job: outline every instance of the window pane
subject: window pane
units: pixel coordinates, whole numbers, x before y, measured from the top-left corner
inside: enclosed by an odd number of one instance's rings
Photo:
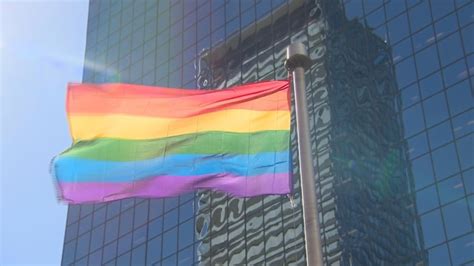
[[[134,220],[134,228],[138,228],[139,227],[147,222],[148,214],[148,201],[144,201],[135,207]]]
[[[440,198],[441,204],[445,204],[452,201],[464,196],[464,186],[462,181],[459,175],[453,177],[438,183],[438,187]]]
[[[447,245],[443,243],[443,245],[433,248],[428,251],[429,255],[429,262],[434,264],[441,265],[450,265],[450,261],[448,251]]]
[[[140,228],[136,229],[133,233],[133,247],[135,247],[141,244],[146,241],[147,237],[147,226],[145,225]]]
[[[418,51],[427,46],[431,45],[435,41],[435,37],[434,32],[432,26],[430,26],[417,33],[413,35],[412,34],[413,43],[415,51]]]
[[[408,137],[414,134],[419,132],[424,128],[424,124],[423,117],[420,104],[418,104],[414,106],[407,109],[403,112],[404,127],[405,133],[405,137]]]
[[[447,121],[435,127],[434,127],[429,130],[429,137],[431,148],[434,149],[440,146],[449,142],[453,139],[451,127],[449,121]]]
[[[177,232],[176,228],[173,229],[167,232],[163,235],[163,242],[166,244],[164,245],[163,246],[163,256],[166,257],[172,254],[177,252]]]
[[[457,141],[457,149],[459,156],[461,167],[463,170],[468,168],[474,166],[474,160],[473,156],[474,152],[474,134],[469,135],[462,138]]]
[[[416,103],[420,101],[418,86],[417,84],[414,84],[402,90],[401,94],[402,106],[404,110],[407,107],[411,106]]]
[[[409,32],[408,26],[408,22],[405,14],[396,18],[390,22],[388,24],[388,29],[389,33],[390,41],[393,44],[397,42],[407,36]]]
[[[146,259],[145,257],[146,253],[145,245],[141,245],[133,250],[132,253],[132,258],[131,265],[145,265]]]
[[[420,134],[407,140],[409,157],[411,158],[415,158],[427,152],[428,150],[428,144],[425,132]]]
[[[431,2],[431,7],[434,21],[444,16],[454,10],[454,2],[452,1],[443,1],[433,0],[429,2]]]
[[[473,111],[469,111],[463,114],[458,116],[453,119],[453,124],[454,136],[457,138],[466,135],[466,134],[474,132],[474,109]]]
[[[133,216],[133,209],[130,209],[120,214],[120,235],[123,235],[131,231],[132,230]]]
[[[425,246],[427,248],[435,245],[445,240],[443,226],[439,209],[425,215],[421,216],[421,223],[424,240]]]
[[[129,266],[130,264],[130,255],[131,255],[129,251],[128,253],[124,254],[117,258],[117,264],[115,265],[120,266]]]
[[[109,241],[115,239],[116,239],[118,235],[118,218],[113,218],[115,219],[109,220],[106,224],[105,239],[105,243],[111,242]]]
[[[132,239],[132,234],[130,233],[122,237],[118,240],[118,253],[119,255],[124,253],[130,251],[131,247]]]
[[[416,200],[418,211],[419,213],[423,213],[432,209],[438,207],[439,203],[438,202],[438,198],[435,186],[431,186],[429,187],[424,189],[420,191],[416,192]]]
[[[93,251],[97,249],[103,245],[105,225],[104,224],[92,230],[92,236],[90,250]]]
[[[458,29],[456,14],[451,14],[450,16],[446,17],[439,21],[435,23],[435,28],[437,35],[438,38],[440,38],[448,35]]]
[[[107,262],[116,256],[117,248],[117,241],[115,241],[111,243],[104,247],[103,254],[103,261],[104,263]]]
[[[440,55],[441,65],[445,66],[455,61],[463,56],[463,52],[460,38],[459,33],[455,33],[439,42],[438,45]]]
[[[398,84],[400,88],[404,88],[407,85],[416,80],[416,71],[413,59],[412,57],[411,57],[396,65],[396,72]]]
[[[430,96],[443,89],[442,77],[440,72],[438,72],[420,81],[420,90],[423,98],[426,98]]]
[[[471,230],[471,223],[468,211],[467,203],[465,199],[462,199],[446,206],[443,209],[443,214],[445,222],[447,235],[448,239],[450,239],[463,234]]]
[[[436,45],[433,45],[419,52],[415,55],[417,66],[418,73],[419,77],[423,77],[439,69],[439,65]]]
[[[431,22],[431,16],[429,10],[429,2],[427,1],[423,1],[423,2],[411,9],[409,12],[411,27],[412,31],[415,32],[427,25]]]
[[[148,232],[149,230],[148,234],[149,234],[148,238],[152,238],[155,236],[159,235],[162,231],[162,218],[159,218],[154,220],[149,223]]]
[[[466,80],[452,87],[447,90],[447,95],[449,103],[449,107],[451,112],[451,115],[455,115],[474,106],[474,97],[471,91],[469,82],[470,81]]]
[[[188,222],[184,223],[179,226],[179,249],[181,249],[193,243],[194,239],[194,220],[189,220]]]
[[[443,69],[443,74],[446,86],[448,87],[463,79],[467,77],[466,65],[464,60],[461,60],[456,63],[453,64],[448,67]]]
[[[429,154],[426,155],[413,161],[412,162],[412,170],[415,182],[415,187],[417,190],[430,184],[434,182],[434,176],[432,168],[431,159]]]
[[[449,243],[453,265],[461,265],[466,262],[471,261],[474,259],[474,252],[472,252],[472,244],[474,240],[474,234],[469,234],[453,241]]]
[[[151,264],[158,261],[161,257],[161,237],[157,237],[159,238],[152,239],[152,240],[148,242],[147,247],[147,264]]]
[[[178,257],[178,265],[193,265],[194,258],[193,254],[194,250],[193,251],[193,246],[190,247],[185,249],[179,252]]]
[[[448,145],[433,152],[432,155],[433,160],[435,169],[435,173],[438,180],[453,174],[457,173],[459,170],[457,159],[457,157],[454,146],[452,143]]]
[[[448,113],[447,106],[444,93],[442,92],[430,98],[429,98],[423,102],[427,127],[430,127],[437,123],[442,121],[448,118]]]

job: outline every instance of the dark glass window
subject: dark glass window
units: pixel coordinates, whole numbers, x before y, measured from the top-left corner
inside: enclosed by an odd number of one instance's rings
[[[420,81],[420,88],[421,94],[423,98],[426,98],[434,94],[442,89],[443,89],[442,77],[440,72],[435,72],[437,73],[433,74],[426,78]]]
[[[419,52],[415,55],[417,66],[418,73],[419,77],[423,77],[439,69],[438,57],[437,53],[437,49],[435,45],[433,45]]]
[[[424,127],[423,115],[422,112],[420,104],[418,104],[414,106],[407,109],[403,112],[404,127],[405,133],[405,137],[407,137],[411,136],[416,133],[420,132]]]
[[[455,176],[445,180],[438,183],[438,187],[440,198],[441,204],[445,204],[464,196],[464,185],[460,176],[458,175]]]
[[[67,265],[71,264],[74,260],[75,253],[76,249],[76,242],[75,240],[65,244],[63,249],[62,260],[62,265]]]
[[[161,199],[151,199],[150,202],[149,218],[152,219],[162,215],[163,207],[163,200]]]
[[[97,249],[103,245],[104,237],[104,235],[105,225],[103,224],[97,227],[92,230],[91,241],[90,250],[93,251]]]
[[[162,265],[176,265],[177,261],[176,263],[176,256],[175,254],[163,260]]]
[[[165,231],[177,225],[178,221],[178,209],[175,209],[170,212],[167,213],[164,218],[164,229]]]
[[[193,243],[194,239],[194,222],[193,220],[189,220],[189,221],[179,225],[179,242],[178,240],[179,245],[179,249],[181,249]]]
[[[65,237],[64,241],[67,242],[77,237],[78,227],[78,223],[74,223],[69,225],[66,227]]]
[[[453,129],[455,137],[457,138],[461,136],[465,135],[469,133],[474,132],[474,123],[470,122],[473,120],[474,114],[474,110],[473,110],[466,112],[452,119],[453,127]]]
[[[412,57],[411,57],[401,62],[396,65],[396,74],[399,87],[402,88],[416,80],[416,70],[413,59]]]
[[[418,51],[425,47],[426,47],[432,44],[435,40],[433,28],[430,26],[413,35],[412,34],[413,43],[415,51]]]
[[[350,1],[345,4],[345,9],[347,18],[350,19],[363,17],[362,2],[363,1]]]
[[[460,170],[457,163],[457,157],[455,149],[452,143],[448,145],[436,150],[432,154],[434,164],[435,172],[437,179],[441,179],[456,173]]]
[[[132,230],[133,218],[133,209],[130,209],[126,211],[121,213],[120,218],[120,236],[121,236],[131,231]]]
[[[471,222],[468,211],[467,203],[465,199],[460,200],[443,207],[443,214],[446,227],[446,231],[448,239],[451,239],[458,236],[468,232],[472,229]]]
[[[396,62],[400,61],[409,56],[413,53],[410,39],[407,39],[399,43],[395,46],[393,48],[393,61]]]
[[[428,144],[426,136],[426,132],[425,134],[424,132],[420,134],[407,140],[408,146],[408,150],[409,156],[410,158],[414,158],[427,152],[428,150]]]
[[[459,155],[459,159],[461,164],[461,168],[464,170],[474,166],[474,160],[473,156],[474,152],[474,134],[469,135],[457,140],[457,150]]]
[[[160,260],[161,256],[161,237],[157,237],[149,241],[147,245],[147,264],[151,264]]]
[[[140,228],[136,229],[133,233],[133,246],[135,247],[141,244],[146,241],[147,235],[147,231],[148,227],[147,226],[143,226]]]
[[[77,221],[79,218],[79,213],[81,209],[81,205],[70,205],[68,209],[67,216],[67,223],[70,224]]]
[[[99,250],[89,255],[88,265],[101,265],[102,257],[102,250]]]
[[[442,38],[448,35],[454,31],[458,29],[456,14],[451,14],[450,16],[446,17],[435,23],[435,30],[438,38]]]
[[[464,60],[461,60],[443,69],[443,73],[445,84],[448,87],[467,77],[466,65]]]
[[[431,7],[434,21],[446,15],[452,11],[453,11],[454,7],[454,1],[443,1],[431,0]]]
[[[135,209],[134,216],[134,228],[137,228],[146,223],[148,218],[148,201],[144,201],[136,206]]]
[[[88,215],[88,216],[81,219],[79,223],[79,235],[83,234],[85,232],[89,231],[91,228],[92,219],[92,215]]]
[[[129,252],[118,257],[116,263],[117,266],[127,266],[131,265],[130,262],[131,253]]]
[[[429,98],[423,102],[424,112],[425,113],[426,125],[428,127],[430,127],[448,118],[449,114],[448,113],[447,106],[444,93],[443,92]]]
[[[428,248],[440,243],[445,240],[443,225],[439,209],[438,209],[431,212],[420,217],[424,240],[425,246]]]
[[[374,28],[378,27],[380,25],[385,22],[385,14],[383,6],[367,16],[366,23],[367,21],[367,26]]]
[[[474,239],[474,233],[473,235],[472,233],[467,235],[450,242],[449,245],[453,265],[461,265],[467,262],[474,260],[474,252],[472,252],[472,243]]]
[[[163,257],[166,257],[174,253],[176,253],[177,245],[177,230],[178,229],[174,228],[173,229],[163,234],[163,240],[164,246],[163,244],[163,249],[162,254],[163,252]]]
[[[120,209],[120,201],[116,201],[109,203],[107,206],[107,219],[109,219],[113,217],[119,213]]]
[[[162,232],[162,218],[158,218],[158,219],[153,220],[149,223],[148,230],[148,237],[151,238],[158,235]]]
[[[90,233],[86,233],[78,238],[77,240],[76,255],[76,260],[81,258],[87,254],[88,252],[89,254],[89,243],[91,235]]]
[[[411,9],[410,9],[409,13],[412,32],[415,32],[427,25],[431,22],[431,16],[429,10],[429,2],[427,1],[423,1],[418,5]]]
[[[96,226],[105,222],[106,208],[107,207],[102,207],[94,212],[93,221],[93,226],[96,227]]]
[[[146,261],[146,256],[145,258],[146,250],[146,245],[144,244],[136,248],[132,251],[132,256],[131,265],[145,265]]]
[[[412,170],[415,182],[415,189],[419,189],[433,183],[434,181],[434,176],[432,168],[431,159],[429,154],[419,158],[412,161]]]
[[[432,149],[436,149],[436,148],[449,142],[453,139],[451,127],[449,121],[447,121],[430,129],[428,134],[429,136],[430,144]]]
[[[439,205],[438,200],[437,191],[436,193],[436,188],[434,185],[426,188],[417,192],[416,195],[416,200],[418,211],[419,213],[423,213],[437,207]]]
[[[124,253],[130,250],[131,249],[132,237],[132,233],[130,233],[123,236],[118,240],[118,253],[119,255]]]
[[[466,80],[452,87],[447,90],[447,95],[449,104],[449,108],[451,112],[451,115],[455,115],[460,113],[470,108],[474,107],[474,97],[470,87],[469,81]]]
[[[404,14],[396,18],[388,23],[388,28],[390,40],[391,43],[394,44],[406,37],[409,33],[409,28],[407,18],[408,17]],[[396,3],[399,4],[400,2]]]
[[[444,245],[438,246],[429,250],[428,253],[429,262],[435,263],[439,265],[450,265],[450,261],[448,251],[447,244],[442,244]]]
[[[105,243],[107,243],[117,238],[118,234],[118,218],[113,218],[115,219],[110,220],[106,223],[105,234]]]
[[[104,263],[107,262],[113,258],[116,257],[117,249],[117,241],[113,241],[113,242],[105,246],[103,250],[103,261]]]
[[[458,33],[455,33],[450,36],[444,39],[438,43],[438,46],[440,55],[441,65],[445,66],[455,61],[463,56],[463,53],[461,41],[460,37]]]
[[[189,265],[193,265],[194,260],[194,256],[193,252],[194,252],[193,246],[191,246],[181,251],[180,251],[178,255],[178,265],[182,265],[185,266]]]
[[[181,223],[182,222],[193,217],[194,213],[194,203],[193,201],[189,201],[185,203],[180,205],[179,213],[179,217]]]

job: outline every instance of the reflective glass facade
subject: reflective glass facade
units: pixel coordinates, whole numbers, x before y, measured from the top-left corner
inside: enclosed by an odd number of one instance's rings
[[[312,145],[319,203],[324,262],[328,265],[469,265],[474,263],[474,107],[474,5],[471,1],[425,0],[241,0],[177,0],[173,1],[90,1],[83,82],[120,82],[171,87],[213,89],[260,80],[288,78],[284,67],[285,49],[289,43],[300,41],[306,44],[313,64],[306,74]],[[294,199],[278,196],[237,199],[221,193],[203,191],[167,199],[127,199],[104,204],[69,206],[62,265],[134,265],[251,264],[300,265],[305,263],[305,254],[295,135],[292,134],[294,170]]]

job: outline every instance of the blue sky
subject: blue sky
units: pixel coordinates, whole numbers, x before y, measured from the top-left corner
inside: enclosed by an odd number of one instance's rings
[[[52,179],[49,173],[49,164],[52,157],[68,147],[71,142],[68,131],[64,105],[66,84],[70,81],[81,82],[85,43],[88,5],[87,1],[0,1],[1,18],[0,31],[0,49],[1,53],[0,76],[1,121],[0,140],[1,153],[0,158],[1,181],[0,186],[0,265],[56,265],[60,263],[67,210],[67,206],[57,201]]]

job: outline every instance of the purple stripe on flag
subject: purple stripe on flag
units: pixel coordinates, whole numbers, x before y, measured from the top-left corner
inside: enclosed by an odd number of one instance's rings
[[[235,196],[242,197],[248,197],[267,194],[290,194],[290,178],[289,173],[277,173],[246,177],[240,176],[234,176],[227,174],[216,175],[188,176],[160,176],[152,177],[131,183],[129,182],[113,182],[108,183],[92,182],[77,183],[59,182],[59,188],[64,201],[71,203],[83,203],[104,202],[131,197],[149,197],[156,198],[177,196],[183,193],[194,191],[197,189],[211,189],[228,193]]]

